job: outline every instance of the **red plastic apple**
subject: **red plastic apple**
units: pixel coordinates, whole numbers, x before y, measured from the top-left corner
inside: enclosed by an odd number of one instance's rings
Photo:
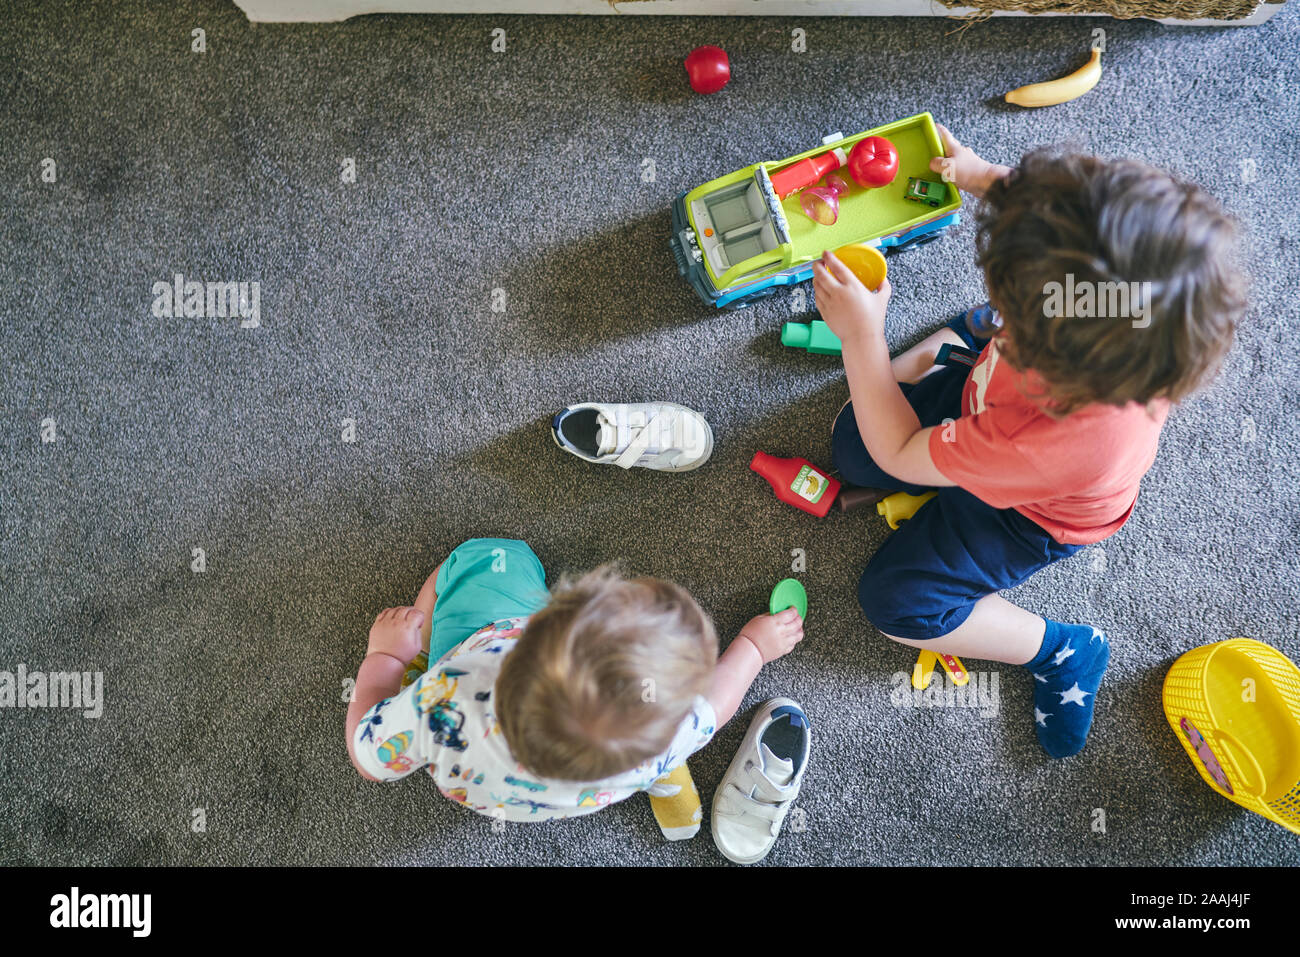
[[[865,188],[876,188],[885,186],[893,182],[898,172],[899,160],[897,149],[888,139],[873,135],[857,142],[850,153],[848,166],[850,174],[859,185]]]
[[[730,79],[730,64],[726,52],[717,46],[706,45],[695,49],[686,57],[685,66],[691,87],[698,93],[711,94],[720,91]]]

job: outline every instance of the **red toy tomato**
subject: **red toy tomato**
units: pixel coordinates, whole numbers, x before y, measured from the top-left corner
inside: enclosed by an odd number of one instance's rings
[[[726,52],[717,46],[706,45],[695,49],[686,57],[685,66],[691,87],[698,93],[711,94],[720,91],[730,79],[730,65]]]
[[[849,157],[849,172],[855,182],[866,188],[878,188],[892,183],[898,173],[899,161],[897,149],[887,138],[872,136],[859,141],[854,146]]]

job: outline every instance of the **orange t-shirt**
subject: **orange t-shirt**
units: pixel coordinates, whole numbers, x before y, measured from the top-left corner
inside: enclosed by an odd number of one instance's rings
[[[1168,413],[1168,403],[1159,403],[1152,414],[1135,402],[1123,407],[1093,404],[1058,420],[1046,415],[1027,395],[1041,394],[1041,381],[1032,373],[1019,373],[1000,357],[995,339],[983,350],[963,389],[961,417],[951,424],[934,429],[928,446],[934,464],[948,479],[995,508],[1013,508],[1046,530],[1058,543],[1090,545],[1116,532],[1130,516],[1142,478],[1154,461],[1160,432]]]

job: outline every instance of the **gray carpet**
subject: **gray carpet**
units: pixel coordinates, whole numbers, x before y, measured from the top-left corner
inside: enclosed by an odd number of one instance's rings
[[[386,787],[361,781],[345,758],[343,682],[354,674],[375,612],[413,599],[423,579],[458,541],[483,534],[527,538],[553,576],[617,558],[631,571],[675,578],[699,597],[728,641],[804,548],[812,607],[804,644],[761,674],[740,716],[691,765],[708,802],[756,703],[779,693],[800,699],[814,720],[814,754],[801,800],[806,828],[782,835],[770,864],[1300,864],[1300,839],[1214,795],[1197,776],[1164,720],[1159,698],[1166,667],[1187,648],[1237,634],[1266,640],[1298,659],[1297,306],[1297,10],[1256,29],[1183,29],[1108,20],[996,21],[958,31],[948,20],[368,17],[335,26],[250,26],[232,5],[85,4],[13,3],[0,27],[2,413],[0,669],[103,670],[106,708],[98,721],[60,710],[0,711],[0,862],[79,864],[721,864],[709,837],[666,845],[642,797],[586,819],[493,832],[489,822],[442,799],[423,775]],[[887,530],[866,514],[815,519],[780,504],[745,466],[755,448],[829,461],[829,422],[848,394],[835,361],[782,349],[776,333],[796,304],[787,292],[737,315],[704,308],[677,275],[666,242],[671,200],[714,175],[927,109],[990,158],[1009,162],[1044,141],[1139,157],[1203,182],[1243,221],[1254,301],[1221,379],[1173,414],[1132,521],[1114,538],[1041,573],[1010,596],[1048,617],[1095,623],[1113,636],[1113,661],[1088,749],[1071,761],[1049,762],[1032,734],[1028,676],[1014,666],[972,665],[1000,676],[999,711],[893,707],[891,678],[913,659],[867,624],[854,601],[857,575]],[[719,438],[712,463],[686,476],[588,467],[553,448],[544,421],[563,404],[589,399],[681,401],[705,413]],[[981,296],[969,218],[954,235],[894,262],[889,337],[900,349]],[[180,272],[190,279],[261,282],[259,329],[228,319],[155,319],[152,286]],[[1080,63],[1095,25],[1110,31],[1104,79],[1085,99],[1038,113],[1004,106],[1000,93]],[[735,79],[715,98],[688,93],[679,59],[705,41],[731,52]],[[789,52],[792,27],[808,29],[808,53]],[[206,28],[208,53],[188,52],[192,28]],[[339,183],[341,158],[356,158],[358,182]],[[507,29],[507,53],[488,49],[495,26]],[[57,183],[41,181],[42,158],[56,159]],[[192,548],[205,549],[207,572],[191,572]],[[1258,181],[1243,184],[1240,161],[1253,160]],[[492,289],[505,290],[506,312],[492,312]]]

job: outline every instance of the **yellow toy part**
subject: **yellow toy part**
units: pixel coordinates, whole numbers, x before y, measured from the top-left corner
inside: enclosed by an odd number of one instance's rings
[[[936,492],[931,491],[918,495],[914,495],[904,492],[895,493],[877,502],[877,512],[886,519],[887,523],[891,529],[897,529],[900,523],[909,519],[918,511],[920,507],[935,496]]]
[[[1237,638],[1202,646],[1181,656],[1170,668],[1163,686],[1163,706],[1170,726],[1205,782],[1230,800],[1300,835],[1300,669],[1282,653],[1268,645],[1251,639]]]
[[[648,791],[652,810],[665,838],[671,841],[693,838],[700,829],[702,818],[702,802],[688,767],[684,762],[656,781]]]
[[[884,257],[877,248],[866,244],[848,244],[834,250],[833,255],[841,260],[857,277],[867,289],[874,291],[878,289],[887,276],[887,265]]]
[[[929,687],[936,664],[941,664],[950,677],[954,685],[963,686],[969,683],[969,674],[960,659],[954,656],[926,650],[922,650],[913,670],[912,685],[918,690],[924,690]]]

